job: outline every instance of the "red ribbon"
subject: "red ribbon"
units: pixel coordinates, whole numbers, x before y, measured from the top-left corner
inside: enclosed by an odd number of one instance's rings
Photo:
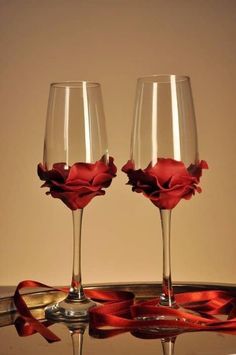
[[[124,332],[131,331],[135,336],[135,331],[138,329],[139,336],[147,328],[176,328],[178,333],[190,331],[216,331],[225,332],[236,335],[236,292],[220,290],[199,291],[176,294],[176,303],[188,310],[196,312],[195,314],[186,312],[180,309],[158,306],[158,298],[135,303],[135,297],[133,293],[125,291],[85,290],[86,296],[101,303],[103,305],[90,309],[90,335],[97,337],[110,337]],[[15,325],[20,336],[26,336],[38,332],[50,343],[61,340],[48,328],[52,323],[46,320],[41,321],[34,318],[22,297],[19,291],[23,288],[33,288],[40,287],[53,289],[49,286],[32,280],[27,280],[19,283],[14,294],[14,300],[16,308],[20,316],[16,321]],[[53,290],[68,292],[67,288],[61,288]],[[141,320],[136,318],[145,316],[150,320]],[[163,320],[160,316],[168,316],[172,319]],[[156,337],[163,337],[160,331]],[[221,316],[224,315],[225,319],[215,316]]]

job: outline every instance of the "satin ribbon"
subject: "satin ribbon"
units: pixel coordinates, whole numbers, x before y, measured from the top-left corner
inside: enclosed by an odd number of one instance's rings
[[[236,335],[236,292],[220,290],[198,291],[176,294],[176,301],[179,306],[196,313],[189,313],[180,309],[175,309],[158,305],[159,299],[157,298],[145,301],[135,302],[135,297],[133,293],[125,291],[89,290],[85,290],[86,296],[101,303],[101,305],[90,310],[90,316],[89,329],[90,335],[101,338],[112,336],[129,331],[136,336],[143,337],[162,337],[166,334],[164,330],[162,335],[161,329],[171,328],[175,328],[177,333],[193,331],[214,331],[225,332]],[[46,320],[41,321],[34,318],[22,296],[20,290],[24,288],[35,288],[39,287],[47,288],[68,293],[68,288],[54,288],[39,282],[30,280],[26,280],[19,283],[15,291],[14,298],[14,302],[19,315],[15,323],[16,328],[20,336],[26,336],[38,332],[50,343],[61,340],[48,328],[52,323]],[[161,328],[157,335],[145,335],[145,329],[150,328]],[[166,316],[170,319],[162,319],[161,316]],[[145,320],[139,319],[146,316]]]

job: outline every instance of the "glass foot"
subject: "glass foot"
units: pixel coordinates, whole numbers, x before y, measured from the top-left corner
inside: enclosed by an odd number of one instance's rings
[[[65,299],[65,300],[53,305],[50,305],[45,308],[45,317],[48,319],[55,321],[62,321],[67,323],[74,322],[85,322],[89,320],[89,310],[93,307],[97,306],[97,304],[91,300],[86,298],[85,298],[81,300],[71,300]]]

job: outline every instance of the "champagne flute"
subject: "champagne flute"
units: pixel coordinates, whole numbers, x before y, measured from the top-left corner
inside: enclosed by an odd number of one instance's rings
[[[196,123],[193,102],[189,77],[174,75],[154,75],[138,79],[136,93],[135,111],[132,131],[130,160],[122,169],[129,177],[128,184],[132,185],[132,190],[145,195],[155,206],[159,208],[161,221],[163,244],[163,276],[162,289],[159,299],[159,305],[178,308],[173,290],[171,276],[170,239],[171,229],[171,211],[183,199],[189,199],[196,191],[200,192],[199,182],[202,168],[207,168],[207,164],[203,161],[199,162]]]
[[[116,171],[113,160],[108,154],[105,120],[100,83],[81,81],[79,82],[63,82],[51,84],[49,97],[45,135],[43,164],[39,164],[38,169],[39,177],[46,181],[43,186],[49,187],[50,191],[46,193],[51,195],[55,198],[59,198],[72,210],[73,230],[73,258],[72,279],[69,293],[65,300],[47,307],[45,311],[47,318],[58,321],[72,322],[77,321],[87,321],[89,314],[89,309],[95,306],[94,302],[85,295],[82,284],[81,269],[81,238],[83,209],[91,200],[95,196],[105,194],[103,188],[109,186]]]

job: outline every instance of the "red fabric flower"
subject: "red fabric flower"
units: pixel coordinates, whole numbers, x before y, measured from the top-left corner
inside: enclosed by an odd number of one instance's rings
[[[201,192],[201,188],[197,186],[200,180],[202,173],[202,169],[207,169],[208,167],[207,163],[203,160],[195,165],[190,165],[187,169],[183,163],[183,162],[168,158],[159,158],[157,162],[154,166],[149,165],[146,169],[142,170],[142,169],[135,170],[134,163],[130,160],[123,166],[122,171],[128,175],[129,180],[127,184],[132,185],[132,190],[139,193],[142,193],[151,200],[153,204],[161,209],[171,209],[175,207],[182,198],[189,199],[196,193],[194,191]]]
[[[47,170],[42,164],[38,164],[38,177],[46,182],[40,187],[48,187],[51,189],[45,194],[51,194],[52,197],[61,199],[71,210],[82,209],[90,202],[93,197],[100,195],[104,195],[105,191],[101,189],[109,187],[113,178],[116,174],[117,169],[113,162],[113,158],[109,157],[109,164],[105,164],[102,159],[93,164],[91,163],[76,163],[67,169],[65,167],[65,163],[54,163],[52,170]]]

